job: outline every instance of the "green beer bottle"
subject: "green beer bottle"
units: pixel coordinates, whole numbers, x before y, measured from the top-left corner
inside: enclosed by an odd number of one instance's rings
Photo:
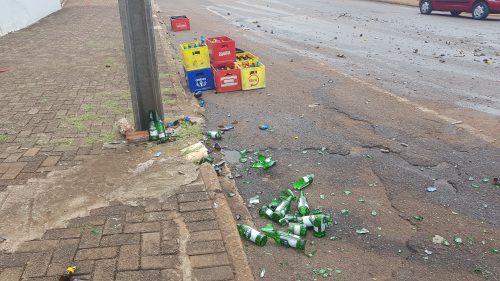
[[[159,138],[159,134],[156,125],[154,113],[155,112],[151,111],[149,113],[149,121],[150,119],[149,126],[149,131],[150,141],[157,141]]]
[[[257,245],[262,247],[263,245],[264,247],[267,242],[267,236],[245,224],[237,224],[237,228],[239,233],[241,237],[245,238],[245,239],[253,242]]]
[[[305,216],[301,218],[303,224],[307,227],[313,227],[313,233],[315,237],[324,237],[326,234],[326,227],[331,224],[332,224],[333,221],[331,217],[332,216],[321,214],[317,215],[315,215]],[[300,223],[300,218],[299,221]]]
[[[306,236],[307,229],[305,225],[304,224],[296,223],[290,223],[288,226],[288,232],[293,234],[298,235],[302,237]]]
[[[284,192],[287,197],[286,199],[281,201],[274,211],[273,215],[271,216],[272,220],[277,222],[281,219],[289,212],[291,204],[291,201],[295,200],[296,198],[292,191],[288,190]]]
[[[205,134],[211,139],[218,140],[222,139],[222,133],[219,131],[209,131]]]
[[[259,213],[260,217],[264,218],[271,219],[273,212],[273,210],[272,209],[265,205],[264,206],[263,205],[259,211]]]
[[[165,143],[168,139],[168,138],[165,131],[165,125],[163,119],[160,114],[155,111],[154,113],[155,115],[155,127],[157,128],[158,134],[158,138],[160,143]]]
[[[283,231],[274,230],[272,224],[267,224],[262,230],[265,234],[273,239],[277,243],[284,246],[289,247],[295,248],[300,250],[304,250],[307,240],[303,239],[299,236],[293,234],[282,232]]]
[[[298,217],[295,215],[290,214],[286,214],[285,216],[278,221],[279,224],[283,226],[291,222],[298,222]]]
[[[293,188],[297,190],[300,190],[308,186],[313,182],[314,174],[309,174],[294,182],[293,184]]]
[[[279,204],[280,202],[277,198],[273,198],[270,204],[268,204],[268,206],[271,210],[275,210]]]
[[[298,211],[300,215],[304,216],[309,215],[310,211],[308,204],[307,199],[304,194],[303,191],[301,191],[298,203]]]

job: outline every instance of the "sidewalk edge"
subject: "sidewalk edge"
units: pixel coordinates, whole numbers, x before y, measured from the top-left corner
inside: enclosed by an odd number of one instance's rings
[[[217,175],[210,164],[206,163],[200,167],[200,173],[203,180],[208,191],[214,193],[214,202],[217,204],[215,210],[218,223],[222,231],[222,234],[226,249],[232,264],[235,275],[235,280],[242,281],[252,281],[254,280],[251,269],[244,251],[242,242],[236,227],[236,221],[220,185]]]

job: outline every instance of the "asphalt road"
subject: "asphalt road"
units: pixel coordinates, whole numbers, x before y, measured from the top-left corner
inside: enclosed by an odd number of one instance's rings
[[[327,238],[318,239],[309,234],[307,252],[316,251],[313,258],[270,244],[262,249],[247,243],[246,251],[257,280],[263,268],[267,280],[314,280],[313,268],[332,268],[341,270],[335,280],[496,280],[500,280],[499,256],[490,251],[500,248],[500,190],[492,185],[492,178],[500,176],[499,154],[500,118],[499,66],[500,20],[474,21],[465,16],[457,18],[440,15],[422,16],[416,8],[365,1],[174,1],[158,0],[163,17],[185,14],[191,18],[192,31],[170,34],[176,45],[201,36],[227,35],[236,40],[238,47],[258,55],[267,67],[267,89],[220,94],[206,93],[208,129],[238,121],[233,131],[227,132],[221,142],[234,174],[243,174],[235,180],[244,199],[260,194],[261,203],[268,202],[297,179],[310,172],[316,175],[313,185],[307,188],[310,205],[334,214],[337,224],[328,230]],[[279,163],[266,172],[249,169],[250,163],[240,164],[234,154],[241,149],[264,151]],[[260,227],[268,223],[257,216],[259,205],[250,209],[255,224]],[[430,239],[438,234],[451,242],[450,246],[435,244]],[[366,235],[356,235],[355,230],[364,227],[371,232]],[[271,129],[263,132],[257,128],[262,124],[269,124]],[[463,239],[463,245],[452,242],[455,236]],[[436,186],[437,192],[426,192],[427,186]],[[349,209],[349,216],[340,215],[340,209]],[[413,216],[424,216],[423,222],[415,220]]]

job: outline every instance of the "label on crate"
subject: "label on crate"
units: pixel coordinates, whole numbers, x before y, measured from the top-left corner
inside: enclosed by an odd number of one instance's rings
[[[179,22],[181,23],[177,23],[176,26],[178,28],[186,28],[187,26],[187,24],[183,22]]]
[[[221,87],[237,86],[237,77],[234,75],[230,76],[226,76],[221,78]]]
[[[196,82],[196,86],[199,87],[205,87],[207,84],[207,79],[205,78],[199,78],[195,80]]]
[[[231,54],[231,52],[229,51],[222,51],[224,52],[219,52],[219,57],[226,56],[232,55]]]
[[[249,82],[251,86],[257,86],[259,83],[259,77],[256,75],[250,75],[248,79]]]

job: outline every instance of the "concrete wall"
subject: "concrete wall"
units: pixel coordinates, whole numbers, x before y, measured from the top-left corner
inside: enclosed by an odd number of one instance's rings
[[[0,36],[7,34],[9,32],[21,29],[34,23],[40,19],[60,9],[61,7],[61,0],[0,0]]]

